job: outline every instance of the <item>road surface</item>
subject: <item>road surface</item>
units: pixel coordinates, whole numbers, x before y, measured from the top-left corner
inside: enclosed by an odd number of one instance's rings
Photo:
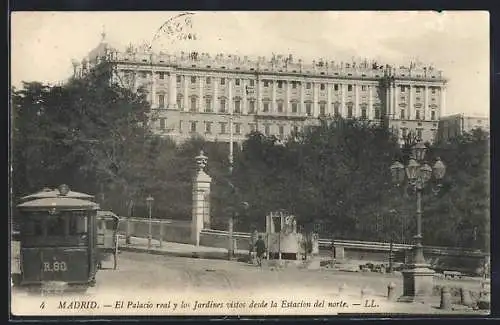
[[[111,293],[116,297],[123,296],[140,298],[146,295],[153,297],[185,297],[189,295],[209,297],[245,297],[256,297],[262,294],[277,296],[281,295],[295,299],[305,293],[312,297],[329,297],[333,299],[346,294],[359,300],[363,288],[371,296],[386,302],[387,286],[390,282],[396,283],[396,297],[402,294],[402,276],[372,273],[350,273],[327,270],[310,270],[291,267],[279,270],[273,270],[268,267],[260,267],[240,262],[232,261],[198,259],[146,254],[142,253],[122,252],[119,257],[117,270],[109,269],[99,270],[97,277],[97,286],[88,290],[87,297],[94,297]],[[471,290],[478,290],[480,285],[477,281],[443,280],[436,280],[436,284],[448,283],[454,286],[463,286]],[[416,310],[409,304],[398,303],[399,312],[411,312]],[[439,306],[439,297],[435,297],[429,304]],[[339,294],[339,287],[343,287],[343,294]],[[112,267],[112,263],[108,262],[103,265]]]

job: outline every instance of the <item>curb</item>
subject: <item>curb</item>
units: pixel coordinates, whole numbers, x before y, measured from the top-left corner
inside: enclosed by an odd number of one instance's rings
[[[228,260],[227,253],[223,252],[190,252],[192,253],[186,252],[179,252],[165,251],[154,249],[149,250],[146,248],[141,248],[130,246],[121,246],[118,250],[123,251],[141,253],[147,253],[153,255],[170,256],[174,257],[189,258],[207,259],[216,260]],[[242,258],[246,257],[246,254],[241,254],[235,253],[235,259],[238,260]]]

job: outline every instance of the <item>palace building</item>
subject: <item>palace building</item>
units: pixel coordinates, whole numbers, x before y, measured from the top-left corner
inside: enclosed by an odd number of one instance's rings
[[[385,124],[401,137],[411,131],[425,141],[433,141],[438,128],[438,122],[445,109],[446,80],[441,72],[431,67],[413,64],[407,67],[401,66],[380,65],[375,62],[338,62],[321,59],[308,63],[288,55],[279,55],[272,58],[241,56],[227,54],[189,53],[168,54],[162,52],[156,53],[131,47],[121,52],[108,45],[103,34],[102,42],[80,62],[73,61],[75,77],[96,67],[103,69],[112,69],[114,81],[134,90],[142,89],[146,91],[153,113],[150,125],[157,134],[169,136],[179,142],[197,133],[210,141],[228,142],[232,130],[234,141],[241,142],[253,130],[283,138],[293,132],[318,123],[319,118],[338,115],[347,118],[359,118]]]

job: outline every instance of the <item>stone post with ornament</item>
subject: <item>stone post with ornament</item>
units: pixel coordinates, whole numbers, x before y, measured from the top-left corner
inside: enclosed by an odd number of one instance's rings
[[[193,181],[193,190],[192,194],[193,200],[191,230],[191,239],[192,243],[198,246],[200,243],[200,234],[203,228],[210,228],[210,194],[211,178],[205,171],[208,159],[205,155],[203,151],[195,158],[197,169]]]

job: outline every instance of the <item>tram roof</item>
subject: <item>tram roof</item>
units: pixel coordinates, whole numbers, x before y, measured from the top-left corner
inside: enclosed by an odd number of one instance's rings
[[[97,212],[97,216],[100,217],[108,217],[116,219],[120,219],[116,214],[111,211],[99,210]]]
[[[45,198],[37,199],[25,202],[18,205],[17,207],[22,209],[37,210],[51,209],[64,210],[97,210],[100,206],[96,203],[91,201],[61,196],[63,197]]]
[[[58,189],[53,189],[55,190],[43,190],[39,192],[29,195],[22,197],[21,200],[23,201],[35,199],[48,198],[66,197],[78,199],[92,199],[95,197],[94,196],[87,194],[79,192],[73,191],[69,191],[66,195],[62,195]]]

